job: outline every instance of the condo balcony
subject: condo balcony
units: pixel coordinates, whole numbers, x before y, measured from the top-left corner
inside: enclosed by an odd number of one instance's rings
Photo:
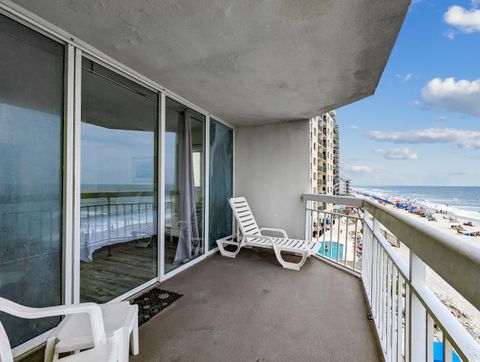
[[[234,360],[239,361],[299,361],[380,361],[382,357],[372,324],[368,318],[369,310],[359,278],[319,260],[311,260],[297,273],[280,268],[273,252],[257,249],[240,251],[235,259],[214,255],[183,273],[162,284],[162,288],[185,294],[174,305],[140,328],[140,355],[130,360],[137,362],[179,360],[220,361]],[[311,316],[318,316],[321,321]]]
[[[480,249],[465,246],[436,230],[385,206],[361,198],[303,194],[304,214],[296,217],[304,221],[305,232],[304,239],[319,241],[320,249],[299,271],[282,269],[273,252],[262,249],[244,249],[234,258],[227,258],[215,253],[180,274],[152,286],[182,294],[179,300],[140,327],[140,355],[131,357],[131,361],[190,360],[224,361],[233,358],[240,361],[259,360],[404,361],[417,360],[436,361],[441,355],[444,361],[477,361],[480,357],[480,344],[469,332],[470,326],[454,316],[448,304],[444,304],[428,285],[426,277],[427,270],[435,271],[448,287],[452,287],[476,309],[480,303],[477,286],[480,279]],[[113,245],[110,263],[114,263],[115,255],[134,250],[139,240],[132,240],[130,245]],[[149,261],[147,254],[138,256],[137,276]],[[112,273],[129,273],[124,264],[107,266]],[[42,350],[29,357],[29,361],[42,360]],[[399,251],[400,242],[407,250],[407,258]],[[445,255],[456,263],[443,263]],[[285,258],[294,262],[298,257],[292,255]],[[323,205],[320,211],[315,205]]]
[[[135,301],[154,287],[184,295],[159,313],[151,316],[143,304],[139,315],[152,318],[140,326],[140,354],[129,357],[131,361],[186,360],[215,361],[311,360],[338,361],[434,361],[438,352],[445,360],[480,360],[479,347],[470,331],[430,289],[423,272],[431,269],[476,310],[480,304],[479,250],[418,225],[387,208],[362,199],[305,194],[310,188],[310,118],[374,94],[409,6],[409,0],[307,1],[234,2],[230,1],[56,1],[0,0],[0,80],[0,297],[34,308],[95,303],[110,306],[122,301]],[[299,271],[282,269],[274,252],[244,247],[234,259],[220,255],[217,241],[230,237],[230,250],[244,245],[228,201],[235,196],[245,196],[260,226],[285,228],[287,243],[319,245]],[[28,320],[10,315],[0,314],[15,360],[43,360],[43,348],[53,332],[62,320],[57,317]],[[384,238],[387,231],[405,246],[407,259]],[[332,137],[329,123],[333,114],[325,117],[319,132]],[[286,253],[284,262],[296,263],[299,256]],[[327,154],[318,150],[319,158],[327,159]],[[113,343],[98,337],[103,346]],[[4,337],[0,351],[7,350]]]

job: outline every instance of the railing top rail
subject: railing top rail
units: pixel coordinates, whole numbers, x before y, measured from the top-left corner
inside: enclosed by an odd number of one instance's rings
[[[84,199],[109,198],[122,197],[133,197],[150,196],[154,195],[154,191],[111,191],[113,192],[107,191],[103,191],[105,192],[87,192],[81,193],[81,198]]]
[[[326,203],[330,203],[338,205],[352,206],[359,207],[363,207],[364,203],[363,204],[364,199],[346,196],[323,195],[321,194],[303,194],[303,201],[313,201]]]
[[[349,205],[362,207],[397,237],[403,243],[441,277],[460,293],[473,305],[480,310],[480,247],[471,242],[463,240],[455,236],[443,232],[431,226],[426,225],[399,211],[366,199],[360,198],[325,195],[306,194],[302,197],[306,200],[343,205]]]

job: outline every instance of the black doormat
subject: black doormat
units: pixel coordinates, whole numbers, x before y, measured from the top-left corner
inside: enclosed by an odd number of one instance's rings
[[[137,304],[139,308],[139,325],[142,325],[153,317],[178,299],[184,295],[164,290],[157,288],[153,288],[133,300],[131,304]]]

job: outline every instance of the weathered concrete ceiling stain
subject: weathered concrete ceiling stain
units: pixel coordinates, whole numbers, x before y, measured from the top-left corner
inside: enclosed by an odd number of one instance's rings
[[[232,123],[247,125],[306,118],[373,94],[380,78],[411,0],[155,0],[15,0],[21,5],[151,79]]]

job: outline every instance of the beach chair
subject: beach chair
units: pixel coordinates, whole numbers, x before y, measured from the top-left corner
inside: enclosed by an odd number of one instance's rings
[[[21,305],[0,297],[0,311],[20,318],[29,319],[33,319],[69,315],[77,315],[82,314],[87,315],[93,338],[93,345],[91,349],[58,359],[60,362],[89,362],[93,361],[112,362],[117,362],[118,353],[117,346],[113,343],[107,342],[101,309],[98,305],[91,303],[86,303],[74,305],[65,305],[42,308],[32,308]],[[8,337],[1,323],[0,324],[0,362],[13,362],[13,357]],[[45,361],[51,361],[53,356],[45,354]]]
[[[222,256],[235,258],[243,246],[249,246],[273,249],[278,261],[284,268],[298,271],[304,264],[307,258],[312,254],[316,254],[320,246],[319,242],[292,239],[288,238],[286,231],[282,229],[272,228],[259,228],[248,204],[244,197],[238,197],[229,199],[229,202],[240,229],[241,235],[240,241],[235,243],[225,238],[216,241]],[[282,252],[293,254],[302,257],[298,263],[286,262],[282,256]],[[263,235],[264,231],[279,232],[284,237],[275,237]],[[225,247],[233,244],[237,245],[237,249],[233,251],[226,250]]]

